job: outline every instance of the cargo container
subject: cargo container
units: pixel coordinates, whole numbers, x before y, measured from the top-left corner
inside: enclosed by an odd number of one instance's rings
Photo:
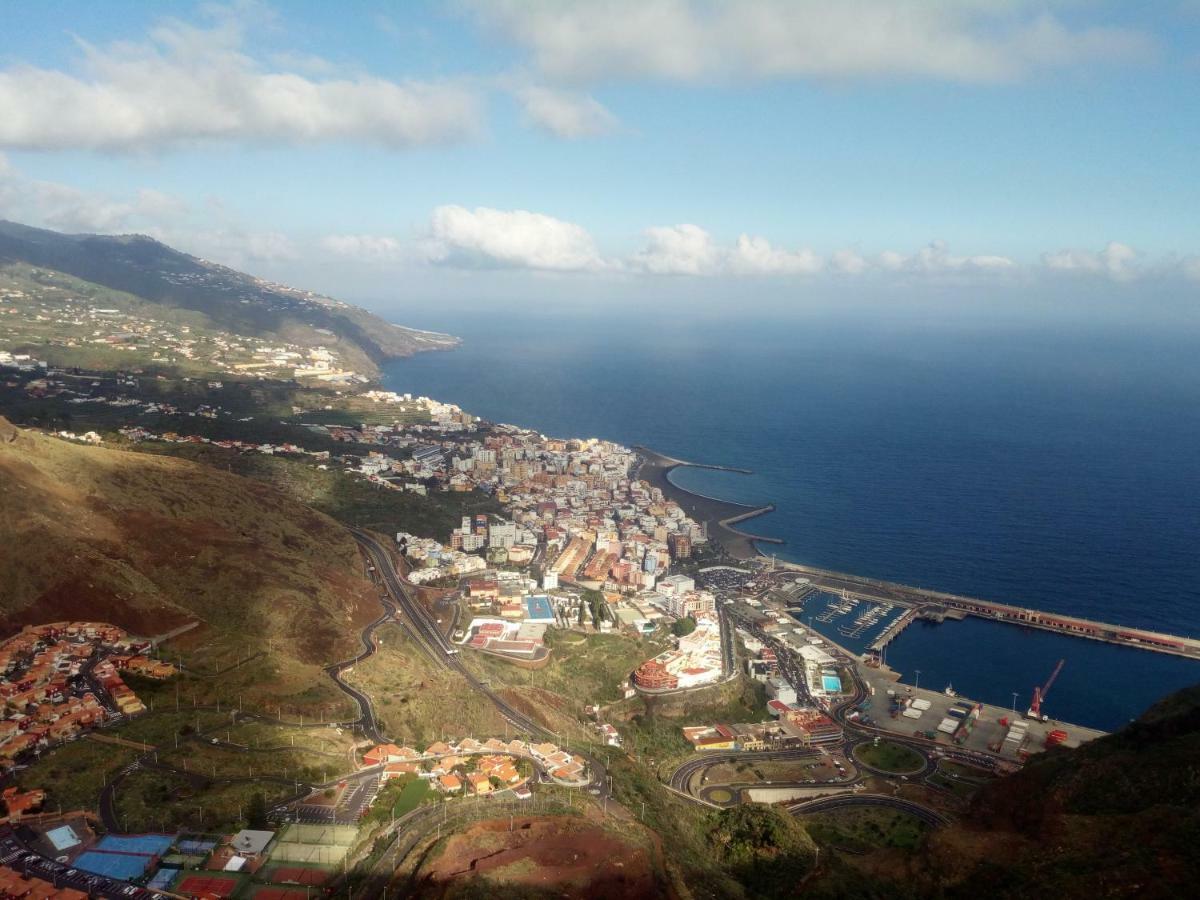
[[[948,734],[952,734],[958,729],[958,721],[948,717],[943,719],[937,727],[938,731]]]
[[[914,708],[923,711],[928,710],[931,705],[930,701],[920,698],[912,699],[911,706]]]
[[[912,719],[919,719],[922,715],[922,711],[915,708],[908,708],[903,711],[902,716]]]
[[[1045,740],[1045,747],[1048,749],[1063,743],[1067,739],[1068,735],[1065,731],[1056,729],[1047,734]]]
[[[961,720],[966,718],[966,714],[963,710],[955,708],[951,708],[947,710],[947,715],[955,718]]]

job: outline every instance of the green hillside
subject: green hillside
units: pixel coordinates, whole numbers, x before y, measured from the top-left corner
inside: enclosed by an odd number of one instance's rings
[[[89,234],[70,235],[0,220],[0,264],[23,263],[53,270],[169,308],[200,313],[209,327],[238,334],[273,338],[303,346],[326,346],[337,351],[354,370],[376,375],[378,362],[423,351],[449,349],[458,343],[455,337],[396,326],[358,307],[322,295],[269,282],[181,252],[143,235],[108,236]]]

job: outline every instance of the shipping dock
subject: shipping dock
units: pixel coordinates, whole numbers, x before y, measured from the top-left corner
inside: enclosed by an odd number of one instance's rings
[[[1120,626],[1076,617],[918,588],[790,563],[777,562],[778,567],[804,575],[816,588],[839,594],[849,602],[885,603],[908,608],[907,612],[886,629],[871,645],[871,650],[881,650],[918,617],[938,621],[970,616],[1161,653],[1200,660],[1200,639]]]

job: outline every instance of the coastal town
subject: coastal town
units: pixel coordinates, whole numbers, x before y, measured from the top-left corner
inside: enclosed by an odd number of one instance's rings
[[[330,344],[250,337],[145,309],[35,269],[0,285],[0,398],[48,436],[87,452],[177,455],[295,489],[305,503],[337,496],[327,507],[358,543],[361,576],[380,594],[383,616],[359,631],[363,652],[312,671],[351,701],[357,716],[334,721],[328,695],[300,702],[290,712],[255,701],[257,645],[230,651],[208,642],[213,630],[197,621],[154,638],[94,620],[22,625],[0,648],[5,717],[0,720],[0,773],[7,826],[0,826],[0,890],[13,897],[216,897],[297,900],[315,890],[346,890],[355,874],[376,865],[375,848],[430,840],[444,823],[538,810],[560,814],[591,802],[602,818],[616,801],[611,754],[641,767],[677,799],[717,810],[764,802],[800,815],[867,794],[906,828],[941,828],[980,787],[1048,750],[1077,747],[1104,736],[1100,731],[1050,718],[1041,705],[1063,663],[1035,691],[1030,710],[1007,709],[905,679],[887,664],[887,645],[914,622],[981,617],[1182,656],[1200,654],[1192,641],[781,563],[761,551],[773,543],[736,527],[773,509],[729,503],[683,491],[667,476],[685,461],[599,438],[563,438],[480,418],[455,404],[381,385],[353,367]]]
[[[292,378],[328,384],[353,385],[367,383],[367,376],[346,368],[335,348],[275,342],[262,338],[220,330],[188,320],[186,314],[168,317],[141,304],[131,304],[128,297],[115,293],[106,297],[85,296],[86,286],[53,272],[31,269],[25,271],[0,273],[0,346],[42,345],[48,353],[65,353],[107,361],[115,368],[131,368],[140,365],[160,365],[221,375],[265,379]],[[0,349],[0,362],[30,364],[31,355]]]

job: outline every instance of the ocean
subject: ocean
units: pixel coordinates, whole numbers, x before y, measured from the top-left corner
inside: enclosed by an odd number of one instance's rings
[[[1101,322],[1046,327],[1020,317],[822,315],[750,314],[737,318],[649,309],[616,312],[507,310],[469,315],[397,313],[398,321],[460,335],[462,348],[389,363],[384,383],[391,389],[452,401],[479,415],[561,436],[596,436],[649,447],[682,459],[749,468],[751,476],[684,468],[671,475],[681,487],[734,501],[777,504],[776,512],[745,524],[748,530],[785,539],[783,547],[762,546],[784,560],[1177,634],[1200,636],[1200,558],[1194,541],[1200,529],[1200,380],[1194,333]],[[1200,681],[1200,663],[991,623],[971,621],[912,625],[889,649],[889,665],[930,688],[952,683],[960,693],[1003,706],[1024,704],[1061,657],[1067,662],[1046,703],[1052,717],[1099,728],[1114,729],[1170,690]]]

